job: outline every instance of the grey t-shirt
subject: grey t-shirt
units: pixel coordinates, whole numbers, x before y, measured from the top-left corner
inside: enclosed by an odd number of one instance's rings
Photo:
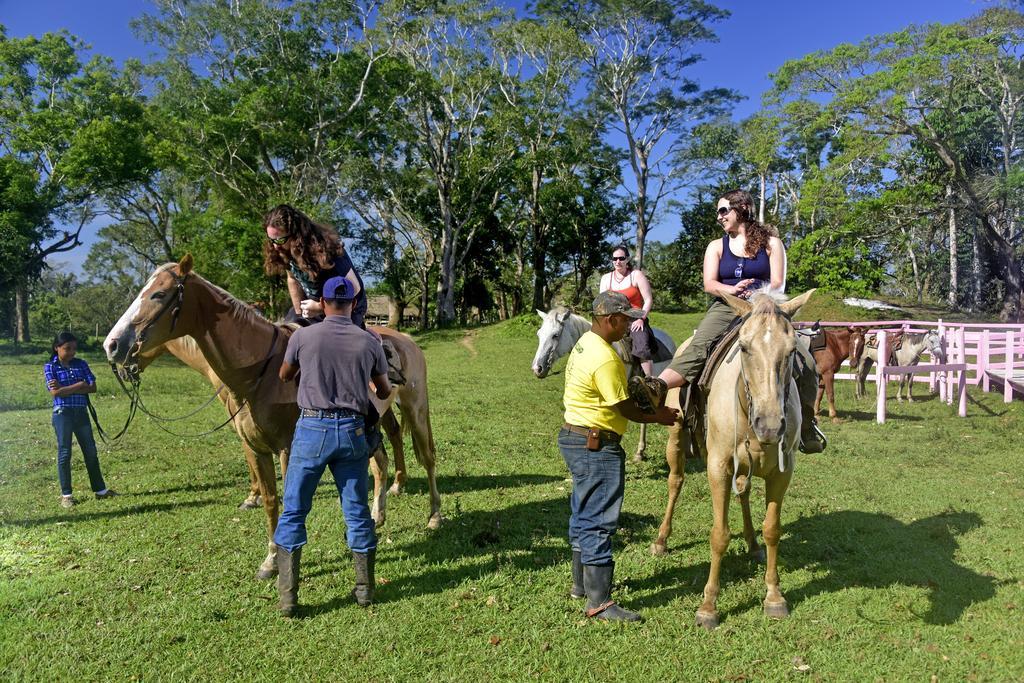
[[[341,316],[328,316],[323,322],[296,330],[290,338],[284,358],[286,362],[300,368],[297,402],[301,408],[328,410],[345,408],[366,415],[369,409],[368,386],[371,376],[387,374],[387,362],[381,345],[370,333],[354,325],[349,317]]]

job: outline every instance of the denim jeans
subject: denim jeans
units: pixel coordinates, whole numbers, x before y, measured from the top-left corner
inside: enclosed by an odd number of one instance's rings
[[[364,431],[363,417],[330,418],[300,417],[294,434],[284,486],[283,510],[274,537],[274,543],[290,553],[307,542],[305,521],[311,509],[314,494],[326,468],[330,468],[337,488],[347,529],[346,538],[351,551],[364,553],[376,547],[377,541],[368,503],[368,451]]]
[[[587,437],[562,428],[558,437],[559,448],[573,478],[573,487],[570,499],[571,513],[569,523],[569,540],[573,550],[580,550],[583,564],[602,566],[612,563],[612,548],[611,537],[616,531],[624,497],[625,465],[625,453],[620,444],[605,442],[599,451],[589,451],[586,446]]]
[[[71,468],[72,434],[76,438],[83,454],[92,490],[96,492],[103,491],[106,487],[101,471],[89,415],[86,407],[62,407],[55,410],[52,415],[52,423],[57,437],[57,470],[62,495],[68,496],[72,495]]]

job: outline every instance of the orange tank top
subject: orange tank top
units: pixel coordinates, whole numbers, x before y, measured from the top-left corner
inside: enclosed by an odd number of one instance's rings
[[[629,286],[621,289],[617,288],[615,279],[614,272],[609,274],[609,289],[623,294],[629,301],[632,306],[636,308],[643,308],[643,297],[638,287],[633,282],[633,273],[631,270],[628,278]],[[628,281],[626,277],[617,284]]]

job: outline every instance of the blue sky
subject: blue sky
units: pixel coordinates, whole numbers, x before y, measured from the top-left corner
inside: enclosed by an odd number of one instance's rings
[[[770,86],[768,75],[788,60],[845,42],[858,42],[867,36],[899,30],[911,24],[948,23],[972,16],[995,4],[992,0],[861,0],[857,2],[838,2],[827,0],[778,0],[771,2],[748,0],[710,0],[733,15],[715,28],[721,41],[699,48],[705,59],[689,73],[705,87],[728,86],[741,92],[749,98],[736,107],[734,117],[744,118],[759,108],[761,94]],[[151,3],[141,0],[0,0],[0,22],[12,38],[65,29],[81,38],[96,51],[120,61],[133,57],[149,60],[155,50],[134,37],[129,25],[130,20],[152,9]],[[99,225],[95,225],[85,237],[86,245],[59,258],[77,272]],[[677,227],[671,216],[652,229],[650,239],[665,241],[675,238]],[[523,3],[508,3],[519,8]]]

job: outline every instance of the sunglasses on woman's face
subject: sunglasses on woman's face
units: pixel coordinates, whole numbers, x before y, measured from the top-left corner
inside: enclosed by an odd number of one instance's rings
[[[282,245],[286,243],[290,236],[285,235],[285,236],[274,238],[268,236],[268,240],[275,245]]]
[[[717,215],[721,217],[727,215],[732,209],[731,207],[727,207],[723,206],[724,207],[719,207],[717,210]]]
[[[613,256],[612,259],[614,261],[626,261],[628,257],[622,256]]]

